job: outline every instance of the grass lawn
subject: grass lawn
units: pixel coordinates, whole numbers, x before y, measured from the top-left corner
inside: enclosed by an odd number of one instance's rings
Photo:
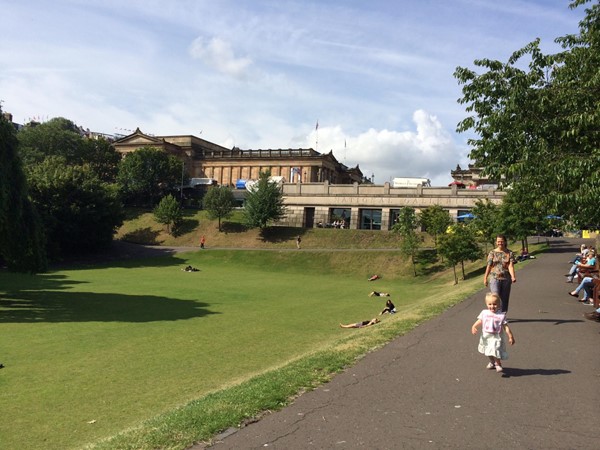
[[[394,252],[310,252],[209,250],[169,257],[121,262],[108,266],[65,269],[34,276],[0,272],[0,359],[7,367],[0,372],[0,441],[4,449],[56,449],[79,448],[133,429],[118,440],[99,445],[103,448],[181,448],[269,407],[281,405],[295,392],[327,377],[365,352],[412,328],[416,323],[481,288],[479,275],[454,287],[448,274],[437,279],[387,276],[373,283],[367,282],[368,268],[397,262]],[[385,299],[367,297],[372,289],[391,292],[400,314],[385,317],[382,324],[363,330],[340,330],[338,322],[352,322],[372,318],[382,309]],[[207,423],[233,403],[229,396],[242,403],[241,409],[207,427]],[[189,263],[201,271],[188,273],[179,270]],[[257,401],[272,390],[275,400]]]

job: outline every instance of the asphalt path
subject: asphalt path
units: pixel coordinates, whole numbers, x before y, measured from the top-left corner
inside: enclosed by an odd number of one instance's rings
[[[584,319],[582,314],[593,309],[566,294],[575,286],[564,282],[568,264],[582,240],[553,239],[550,250],[517,270],[517,283],[513,286],[508,317],[517,343],[508,349],[509,355],[503,374],[484,369],[488,359],[477,352],[478,336],[472,336],[469,329],[484,306],[485,288],[476,294],[379,350],[372,352],[324,385],[299,397],[289,406],[241,429],[230,429],[215,439],[211,449],[345,449],[356,448],[379,449],[600,449],[600,359],[599,354],[600,324]],[[368,330],[343,330],[343,332],[364,332]],[[207,448],[198,444],[194,449]]]

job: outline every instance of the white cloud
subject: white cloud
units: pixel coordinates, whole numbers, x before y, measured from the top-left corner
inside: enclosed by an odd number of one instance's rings
[[[365,176],[370,177],[374,174],[376,183],[382,183],[396,177],[426,177],[431,179],[434,185],[445,185],[451,180],[449,171],[464,159],[463,150],[454,143],[452,137],[436,117],[422,110],[418,110],[413,113],[414,130],[404,131],[370,129],[354,136],[347,136],[340,126],[330,127],[319,127],[318,134],[314,130],[305,144],[309,147],[315,147],[318,139],[318,151],[325,153],[332,149],[336,159],[350,167],[359,165]]]
[[[244,76],[247,70],[252,63],[251,58],[238,58],[236,57],[230,44],[217,37],[212,38],[208,42],[202,37],[197,37],[190,46],[190,54],[192,58],[200,60],[210,67],[222,73],[238,78]]]

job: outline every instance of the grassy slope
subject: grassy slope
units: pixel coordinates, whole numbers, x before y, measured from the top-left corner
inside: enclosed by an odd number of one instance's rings
[[[164,228],[153,220],[152,213],[142,210],[130,210],[127,221],[117,234],[118,238],[138,243],[183,246],[198,246],[201,235],[206,235],[207,247],[278,248],[295,248],[295,241],[298,234],[302,234],[302,248],[360,248],[364,249],[381,248],[398,248],[398,237],[391,232],[383,231],[328,229],[304,229],[284,227],[273,227],[266,236],[261,236],[258,229],[248,229],[242,224],[241,211],[235,211],[232,217],[224,221],[222,225],[223,232],[218,231],[217,222],[208,219],[205,211],[187,210],[180,234],[176,238],[165,233]]]

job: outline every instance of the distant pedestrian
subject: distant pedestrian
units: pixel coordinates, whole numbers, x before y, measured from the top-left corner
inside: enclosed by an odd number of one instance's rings
[[[511,285],[517,281],[514,268],[514,253],[507,248],[506,236],[501,235],[496,236],[496,248],[489,252],[487,260],[486,270],[484,276],[484,285],[488,287],[488,276],[492,278],[489,283],[489,287],[491,292],[498,294],[501,300],[501,309],[504,314],[508,312],[509,301],[511,289]]]
[[[513,335],[506,321],[506,313],[500,311],[500,307],[501,301],[499,295],[495,293],[486,294],[485,301],[487,309],[482,310],[472,327],[471,331],[474,336],[478,333],[478,327],[482,325],[482,331],[478,347],[478,351],[488,357],[490,362],[486,366],[487,369],[495,369],[498,373],[503,371],[501,360],[507,359],[508,355],[506,351],[506,338],[512,346],[515,342]]]
[[[300,235],[298,235],[296,239],[296,244],[298,249],[302,248],[301,247],[301,242],[302,240]]]
[[[200,240],[200,248],[203,249],[205,248],[205,244],[206,240],[205,236],[203,235]]]

